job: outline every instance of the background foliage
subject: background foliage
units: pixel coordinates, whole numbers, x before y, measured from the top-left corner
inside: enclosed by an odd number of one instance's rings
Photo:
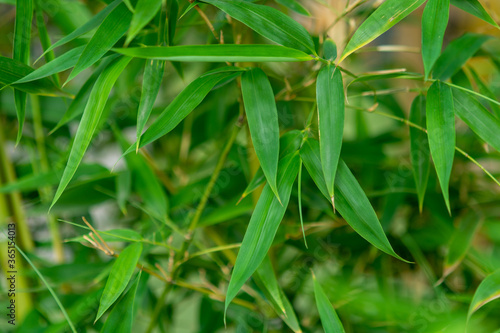
[[[5,234],[9,223],[17,224],[17,326],[9,325],[3,316],[0,327],[4,332],[290,332],[499,332],[500,261],[499,174],[500,167],[499,4],[493,1],[461,0],[310,1],[170,0],[77,1],[0,0],[0,162],[0,220]],[[7,272],[7,240],[3,241],[0,255],[3,272]],[[2,278],[1,309],[8,305],[6,279]]]

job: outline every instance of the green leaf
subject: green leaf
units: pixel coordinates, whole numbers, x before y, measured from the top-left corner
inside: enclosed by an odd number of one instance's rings
[[[141,235],[134,231],[130,229],[112,229],[104,231],[98,231],[99,234],[105,242],[119,242],[128,241],[132,242],[139,241],[142,239]],[[65,242],[85,242],[86,240],[81,236],[75,237],[65,240]]]
[[[500,119],[500,108],[499,104],[492,102],[492,100],[495,101],[497,99],[495,95],[492,91],[481,78],[473,68],[469,68],[469,70],[473,77],[479,89],[480,93],[489,98],[488,102],[490,106],[491,109],[498,119],[499,117]]]
[[[451,4],[469,13],[498,28],[499,26],[491,17],[483,7],[478,0],[451,0]]]
[[[471,33],[467,33],[462,36],[450,42],[435,63],[433,68],[432,75],[433,78],[443,81],[448,79],[456,73],[467,61],[470,58],[477,52],[484,42],[492,38],[491,36]]]
[[[316,303],[320,316],[323,327],[325,333],[345,333],[342,323],[339,318],[336,312],[325,293],[323,289],[315,277],[314,273],[312,273],[314,285],[314,290]]]
[[[321,69],[319,73],[316,85],[316,94],[318,109],[320,147],[321,163],[323,172],[331,203],[335,211],[334,194],[334,182],[342,144],[344,123],[345,103],[344,90],[341,71],[336,66],[328,65]]]
[[[126,171],[119,174],[116,178],[116,200],[119,207],[121,211],[124,215],[128,215],[127,214],[126,204],[130,196],[131,192],[131,172]]]
[[[299,154],[295,152],[284,157],[279,163],[278,184],[278,190],[282,201],[282,205],[278,200],[267,183],[264,188],[253,213],[241,245],[231,277],[226,296],[225,305],[225,311],[246,281],[255,271],[261,264],[271,246],[277,230],[286,210],[290,197],[292,186],[298,173],[299,163]]]
[[[334,61],[337,57],[337,47],[334,41],[330,39],[328,39],[324,41],[323,48],[324,58],[329,61]]]
[[[66,82],[66,83],[75,77],[82,71],[97,62],[106,52],[110,50],[121,37],[125,34],[129,27],[132,14],[124,3],[121,3],[106,17],[86,46],[73,70],[70,74]]]
[[[428,0],[423,13],[422,20],[422,56],[425,74],[425,78],[428,78],[432,68],[435,62],[438,58],[441,52],[445,31],[448,23],[449,15],[450,0]]]
[[[349,225],[361,236],[373,245],[382,251],[399,259],[405,261],[394,252],[383,230],[376,214],[368,199],[356,179],[342,159],[340,158],[335,181],[336,208]],[[321,166],[319,142],[313,139],[309,139],[305,141],[300,150],[300,155],[305,166],[318,188],[325,197],[330,200]]]
[[[117,79],[123,70],[132,59],[128,57],[124,57],[104,70],[97,80],[92,90],[86,106],[79,126],[73,143],[68,161],[58,188],[55,195],[50,208],[55,204],[72,178],[78,167],[98,125],[110,92]]]
[[[301,5],[300,2],[299,2],[295,0],[275,0],[277,3],[282,5],[300,14],[307,16],[311,16],[311,15],[308,10]]]
[[[464,121],[479,137],[498,151],[500,151],[500,120],[489,112],[478,100],[471,95],[463,91],[453,87],[452,91],[455,111],[458,117]]]
[[[468,320],[472,314],[486,304],[496,299],[500,298],[500,270],[498,270],[493,273],[489,275],[481,282],[476,291],[473,298],[469,308],[468,315]]]
[[[167,0],[167,34],[166,32],[167,44],[170,46],[174,44],[174,40],[176,29],[178,18],[179,13],[179,9],[178,0]]]
[[[191,83],[179,94],[175,98],[143,134],[141,140],[139,147],[142,147],[154,141],[170,132],[173,129],[192,111],[202,102],[205,97],[212,89],[215,85],[224,80],[230,80],[241,74],[242,69],[226,67],[210,72],[208,72],[198,78]],[[126,154],[133,150],[135,146],[130,148],[124,153]]]
[[[424,0],[386,0],[366,19],[356,31],[348,43],[339,61],[339,63],[343,61],[349,55],[372,41],[388,30],[416,9],[426,1]]]
[[[134,282],[128,291],[120,301],[114,306],[101,330],[101,333],[132,333],[132,325],[134,320],[135,314],[134,308],[135,306],[135,298],[137,291],[141,275],[140,271]]]
[[[119,5],[123,0],[115,0],[107,6],[83,25],[78,28],[55,43],[50,47],[46,50],[44,52],[37,60],[37,61],[41,58],[48,52],[77,38],[87,33],[101,25],[102,21],[107,17],[109,13]]]
[[[255,4],[240,0],[203,0],[202,2],[212,4],[230,16],[246,25],[263,36],[281,45],[303,51],[309,53],[316,54],[314,44],[311,37],[304,27],[291,18],[279,11],[268,6]]]
[[[140,140],[143,130],[148,120],[160,88],[163,77],[165,62],[161,60],[147,60],[145,66],[141,96],[137,118],[137,128],[136,132],[137,142],[137,149],[139,148]]]
[[[125,248],[119,255],[112,268],[101,297],[98,312],[94,322],[96,322],[104,313],[118,298],[125,289],[131,278],[141,255],[143,247],[142,243],[133,243]]]
[[[451,215],[451,210],[449,200],[449,190],[448,190],[455,150],[455,123],[453,97],[450,87],[439,81],[435,81],[428,90],[426,108],[428,138],[431,155],[433,160],[448,211]]]
[[[164,47],[156,46],[136,48],[112,49],[116,52],[129,56],[141,58],[187,62],[286,62],[307,61],[312,60],[312,57],[300,51],[277,45],[250,45],[228,44],[216,44],[212,45],[188,45]]]
[[[462,261],[467,253],[470,247],[475,234],[480,224],[481,218],[474,212],[469,212],[459,220],[458,226],[454,231],[449,244],[447,254],[443,266],[443,279],[453,272]]]
[[[417,192],[419,204],[419,211],[422,212],[423,204],[429,176],[430,166],[430,156],[429,145],[427,135],[425,132],[411,126],[410,128],[411,163],[412,161],[413,171]],[[411,122],[423,128],[426,126],[426,100],[423,95],[419,95],[414,100],[412,104],[409,119]]]
[[[261,166],[263,172],[269,185],[280,201],[276,182],[277,178],[279,154],[279,127],[277,110],[273,91],[270,83],[265,73],[259,68],[254,68],[242,74],[241,83],[241,88],[245,110],[253,145]]]
[[[128,45],[135,37],[153,18],[157,14],[160,9],[162,4],[162,0],[138,0],[135,9],[130,26],[126,40],[125,45]]]
[[[13,59],[29,66],[30,60],[31,30],[33,14],[33,0],[17,0],[16,5],[16,12],[14,32],[13,53]],[[21,140],[24,123],[26,110],[26,101],[27,97],[26,92],[18,90],[14,91],[15,106],[18,122],[18,132],[16,141],[16,145]]]

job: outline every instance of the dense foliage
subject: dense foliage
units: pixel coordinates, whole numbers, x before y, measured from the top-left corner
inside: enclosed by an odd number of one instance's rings
[[[4,235],[0,255],[4,275],[15,274],[15,284],[2,277],[2,332],[457,332],[500,332],[500,225],[500,79],[499,6],[490,1],[466,0],[346,0],[342,1],[144,0],[67,1],[63,0],[1,0],[0,37],[0,221]],[[9,323],[9,307],[15,298],[15,321]]]

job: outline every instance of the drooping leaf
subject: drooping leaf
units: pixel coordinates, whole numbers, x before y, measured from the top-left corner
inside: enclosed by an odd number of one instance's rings
[[[438,58],[441,52],[445,32],[448,22],[449,14],[450,0],[428,0],[423,13],[422,20],[422,56],[425,74],[425,78],[429,77],[429,74],[435,62]]]
[[[269,185],[266,185],[258,201],[251,218],[238,254],[226,295],[225,306],[226,312],[229,305],[246,281],[255,271],[260,265],[262,261],[265,257],[272,243],[289,201],[292,187],[298,172],[299,164],[299,154],[295,152],[284,157],[279,163],[278,184],[278,190],[282,201],[280,203],[272,191]]]
[[[283,62],[309,61],[313,58],[301,51],[278,45],[263,45],[215,44],[209,45],[186,45],[166,47],[156,46],[136,48],[114,49],[114,51],[125,55],[141,58],[186,62]]]
[[[174,44],[174,40],[176,29],[179,12],[179,7],[178,0],[167,0],[167,31],[166,35],[167,41],[167,45],[171,46]]]
[[[493,37],[490,36],[472,33],[467,33],[462,36],[450,42],[435,63],[432,72],[432,78],[443,81],[448,79],[456,73],[467,61],[470,58],[478,51],[482,44]]]
[[[127,213],[126,204],[130,196],[132,184],[131,183],[131,172],[126,171],[119,174],[116,178],[116,200],[119,207],[123,214],[126,215]]]
[[[205,0],[201,1],[215,6],[230,16],[246,25],[263,36],[281,45],[303,51],[309,53],[316,54],[314,44],[311,37],[304,27],[288,16],[281,12],[271,7],[252,3],[240,0]]]
[[[426,106],[426,119],[430,151],[433,160],[447,208],[451,215],[451,210],[449,200],[449,192],[448,187],[452,169],[455,150],[455,123],[453,97],[450,87],[439,81],[435,81],[428,90]]]
[[[18,61],[26,65],[30,64],[31,27],[32,26],[33,10],[33,0],[16,0],[16,11],[14,32],[13,53],[13,59]],[[26,103],[27,97],[26,92],[22,91],[16,89],[14,92],[15,106],[18,122],[18,135],[17,133],[16,145],[21,140],[26,110]]]
[[[458,117],[464,121],[479,137],[498,151],[500,151],[500,136],[497,134],[500,133],[500,120],[494,116],[475,98],[470,94],[456,88],[452,90],[455,111]]]
[[[349,55],[378,37],[407,16],[425,2],[425,0],[386,0],[366,19],[356,31],[348,43],[339,61],[339,63],[343,61]]]
[[[314,273],[312,273],[314,285],[314,290],[316,303],[318,310],[325,333],[345,333],[342,323],[339,318],[336,312],[325,293],[323,289],[315,277]]]
[[[141,275],[140,271],[134,282],[128,291],[120,301],[114,306],[103,327],[101,330],[101,333],[132,333],[132,325],[134,320],[135,314],[134,307],[135,309],[135,299]]]
[[[278,3],[300,14],[307,16],[311,16],[311,15],[308,10],[301,5],[301,3],[296,0],[274,0]]]
[[[336,66],[328,65],[321,69],[319,73],[316,85],[316,94],[318,109],[320,149],[321,161],[322,168],[329,196],[332,204],[335,210],[334,195],[334,182],[342,144],[344,123],[345,101],[344,90],[341,71]]]
[[[481,78],[478,74],[473,68],[469,68],[469,70],[473,77],[479,89],[479,92],[485,96],[492,99],[488,101],[490,107],[493,112],[494,116],[495,114],[497,118],[500,118],[500,107],[498,104],[494,103],[491,101],[492,100],[498,100],[493,92]]]
[[[42,7],[42,0],[34,0],[36,23],[38,31],[40,42],[44,51],[50,47],[52,43],[45,22],[44,15]],[[45,54],[45,59],[47,63],[48,63],[55,59],[55,55],[53,51],[50,51]],[[57,86],[60,86],[60,81],[58,76],[54,74],[53,79]]]
[[[430,154],[427,134],[419,129],[410,126],[410,136],[411,160],[418,197],[420,213],[422,210],[430,169]],[[426,100],[423,95],[419,95],[414,100],[412,104],[409,119],[411,122],[421,127],[425,128],[426,124]]]
[[[342,159],[340,159],[335,180],[336,208],[349,225],[361,236],[373,245],[382,251],[399,259],[405,261],[394,252],[382,228],[377,216],[364,192],[354,176]],[[309,139],[305,141],[300,150],[300,155],[305,166],[318,188],[325,197],[330,200],[321,165],[319,141],[313,139]]]
[[[334,41],[330,39],[326,39],[323,45],[323,51],[325,59],[329,61],[334,61],[337,57],[337,47]]]
[[[277,185],[277,179],[279,152],[279,127],[277,110],[273,91],[270,83],[265,73],[259,68],[255,68],[243,73],[241,80],[241,88],[245,110],[253,145],[261,166],[263,172],[269,185],[280,201]]]
[[[160,88],[163,77],[165,61],[161,60],[147,60],[145,66],[141,96],[138,112],[137,121],[137,128],[136,132],[137,142],[137,148],[139,147],[141,135],[151,113],[152,109]]]
[[[470,212],[461,218],[452,236],[448,247],[448,251],[443,266],[443,279],[453,272],[462,261],[467,253],[470,247],[476,231],[480,224],[480,217],[474,212]]]
[[[98,312],[95,320],[96,322],[118,298],[125,289],[131,278],[141,255],[143,246],[142,243],[134,243],[128,246],[121,252],[113,265],[100,300]]]
[[[123,70],[132,59],[128,57],[124,57],[114,63],[104,70],[97,80],[92,90],[86,106],[79,126],[72,146],[68,161],[61,180],[51,205],[51,209],[57,201],[72,178],[78,167],[98,125],[111,89],[119,76]]]
[[[75,77],[82,71],[97,62],[106,52],[110,50],[121,37],[125,34],[129,27],[132,14],[124,3],[121,3],[106,17],[84,49],[75,66],[69,76],[66,83]]]
[[[160,9],[162,4],[162,0],[138,0],[135,9],[127,36],[126,40],[125,45],[128,45],[135,37],[153,18],[157,14]]]
[[[119,5],[123,0],[115,0],[98,13],[83,25],[73,31],[55,43],[50,47],[46,50],[44,52],[39,58],[39,59],[43,57],[47,52],[49,52],[55,48],[65,44],[87,33],[101,25],[102,21],[107,17],[109,13]]]
[[[491,17],[478,0],[451,0],[451,4],[477,17],[488,23],[489,23],[498,28],[499,26]]]
[[[496,299],[500,298],[500,270],[498,270],[493,273],[489,275],[481,282],[476,291],[473,298],[469,308],[468,315],[468,319],[475,312],[483,306],[488,303]]]

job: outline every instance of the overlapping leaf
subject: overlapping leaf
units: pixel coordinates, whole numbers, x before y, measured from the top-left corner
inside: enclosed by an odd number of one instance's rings
[[[449,14],[450,0],[428,0],[423,13],[422,20],[422,55],[426,79],[427,78],[435,62],[438,58],[441,52],[445,32],[448,22]]]
[[[128,45],[134,38],[153,18],[157,14],[160,9],[162,4],[162,0],[138,0],[135,9],[127,36],[125,44]]]
[[[451,0],[451,4],[469,13],[498,28],[499,26],[491,17],[478,0]]]
[[[296,0],[274,0],[278,3],[300,14],[307,16],[311,16],[311,15],[308,10],[301,5],[301,3]]]
[[[345,333],[342,323],[339,318],[336,312],[318,281],[313,273],[314,290],[316,303],[320,316],[323,327],[325,333]]]
[[[496,299],[500,298],[500,270],[498,270],[493,273],[489,275],[481,282],[476,291],[473,298],[469,308],[468,315],[468,319],[475,312],[483,306],[488,303]]]

